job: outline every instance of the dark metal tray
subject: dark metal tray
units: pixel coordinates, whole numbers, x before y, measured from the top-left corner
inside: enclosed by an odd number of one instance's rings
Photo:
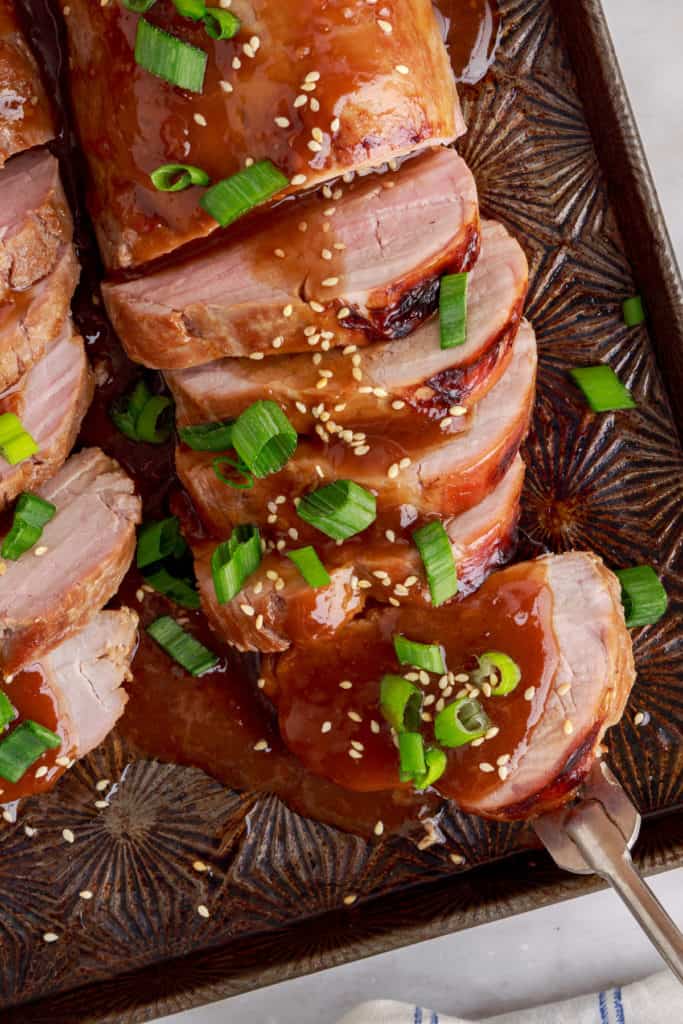
[[[593,547],[613,566],[650,561],[662,574],[672,602],[664,621],[635,635],[639,679],[625,717],[610,735],[610,762],[646,817],[638,858],[647,872],[683,863],[683,668],[682,620],[683,462],[683,308],[681,282],[598,0],[502,0],[503,31],[497,62],[484,83],[462,90],[469,130],[461,149],[477,177],[484,213],[506,222],[525,245],[533,272],[528,312],[538,332],[542,365],[534,427],[525,450],[529,465],[521,553]],[[520,826],[487,823],[453,812],[442,821],[446,842],[421,851],[403,838],[373,844],[295,815],[274,798],[232,794],[197,770],[130,760],[122,741],[115,736],[67,775],[51,796],[33,801],[21,816],[39,831],[30,839],[19,824],[0,823],[0,1002],[3,1024],[115,1022],[129,1024],[583,893],[601,883],[558,873]],[[592,417],[566,381],[567,366],[606,359],[633,388],[640,407],[634,413]],[[621,300],[638,290],[646,297],[650,329],[627,330],[621,322]],[[93,781],[102,777],[121,780],[106,812],[93,809]],[[212,863],[211,876],[192,871],[195,858]],[[61,840],[65,826],[78,833],[73,847]],[[97,890],[88,904],[77,896],[84,887]],[[200,902],[212,906],[209,920],[196,914]],[[41,936],[54,929],[60,941],[46,945]],[[448,858],[455,850],[466,858],[461,868]]]

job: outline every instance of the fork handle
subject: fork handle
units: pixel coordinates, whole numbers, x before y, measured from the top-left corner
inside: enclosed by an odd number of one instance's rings
[[[567,832],[593,870],[611,884],[645,932],[656,949],[678,979],[683,985],[683,935],[639,873],[634,865],[622,834],[597,801],[588,800],[566,824]]]

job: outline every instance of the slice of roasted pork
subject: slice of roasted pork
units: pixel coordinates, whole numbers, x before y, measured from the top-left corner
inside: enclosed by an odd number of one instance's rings
[[[0,414],[11,412],[18,416],[26,430],[38,444],[38,451],[34,456],[12,466],[0,456],[0,510],[23,491],[33,490],[62,466],[75,442],[83,418],[92,398],[94,383],[82,338],[74,332],[71,321],[67,320],[60,338],[18,383],[0,395]]]
[[[454,405],[469,407],[481,399],[499,379],[509,363],[512,343],[518,328],[528,285],[528,266],[522,249],[500,224],[483,221],[481,233],[481,253],[468,282],[468,316],[467,339],[464,345],[441,349],[438,319],[432,319],[407,337],[368,346],[360,351],[351,348],[322,353],[318,362],[313,364],[310,353],[278,357],[274,362],[227,358],[206,365],[167,373],[166,378],[175,398],[179,426],[235,418],[257,399],[276,400],[299,433],[310,433],[325,412],[340,426],[354,425],[365,431],[378,421],[400,430],[416,431],[423,428],[422,418],[443,419]]]
[[[6,561],[0,580],[0,670],[10,676],[82,628],[116,592],[133,556],[135,545],[135,527],[141,516],[141,501],[134,493],[133,482],[115,461],[95,447],[71,457],[57,474],[38,489],[39,495],[56,506],[56,514],[45,527],[39,544],[15,561]]]
[[[434,310],[438,297],[438,281],[443,272],[465,270],[475,261],[480,240],[476,185],[464,161],[451,149],[441,149],[409,162],[396,173],[360,179],[335,188],[333,199],[328,189],[294,203],[284,204],[234,237],[182,262],[143,277],[103,286],[103,294],[112,323],[131,358],[154,368],[175,369],[206,363],[224,356],[259,356],[363,343],[370,337],[393,337],[407,333]]]
[[[12,155],[45,143],[54,136],[54,127],[50,105],[44,91],[36,63],[28,47],[18,24],[15,0],[0,0],[0,168]]]
[[[238,596],[225,605],[217,604],[211,570],[211,557],[218,541],[204,540],[192,543],[203,610],[219,637],[241,650],[269,653],[286,650],[291,644],[303,644],[329,637],[363,610],[368,600],[429,608],[428,587],[420,556],[409,535],[388,537],[375,527],[339,546],[324,538],[315,547],[330,576],[330,585],[314,589],[309,586],[284,551],[268,553]],[[518,456],[499,485],[481,504],[459,516],[444,521],[457,566],[459,589],[455,600],[460,600],[479,586],[488,574],[509,558],[514,548],[524,465]]]
[[[396,431],[329,437],[329,443],[300,438],[296,452],[280,472],[255,481],[250,488],[239,490],[225,484],[215,470],[217,454],[195,451],[181,444],[176,451],[176,470],[206,527],[224,537],[239,522],[261,525],[268,540],[289,544],[291,537],[305,544],[319,542],[320,533],[297,516],[295,502],[311,491],[338,479],[350,479],[377,495],[378,525],[401,533],[421,516],[454,516],[478,504],[496,486],[510,466],[527,431],[533,405],[537,357],[534,332],[525,320],[514,342],[512,360],[507,372],[471,414],[425,425],[420,435],[400,436]],[[231,469],[219,463],[218,468],[223,475]]]
[[[53,692],[57,700],[60,718],[68,730],[71,758],[81,757],[97,746],[111,730],[123,712],[128,698],[122,685],[130,671],[130,665],[137,641],[138,615],[127,608],[98,612],[82,630],[67,639],[40,659],[39,664],[45,678],[45,683]],[[6,690],[11,699],[11,683]]]
[[[119,610],[98,612],[84,628],[8,679],[2,679],[2,689],[18,714],[11,728],[19,727],[27,718],[35,721],[59,735],[62,741],[60,748],[48,750],[16,783],[0,778],[0,803],[7,803],[51,788],[76,759],[82,757],[99,744],[113,728],[125,708],[127,696],[122,684],[130,675],[130,664],[136,647],[138,618],[135,612],[123,607]]]
[[[235,39],[212,40],[201,23],[182,18],[172,5],[156,5],[144,18],[209,54],[202,90],[182,91],[136,64],[133,58],[139,15],[120,4],[95,5],[86,0],[69,0],[67,24],[72,94],[80,139],[91,169],[90,205],[104,259],[108,267],[124,267],[144,262],[214,230],[217,223],[199,207],[199,189],[170,193],[156,190],[149,175],[161,165],[188,161],[203,169],[214,183],[242,169],[250,161],[268,159],[280,169],[296,191],[356,170],[360,171],[451,140],[464,130],[451,68],[430,0],[393,0],[388,34],[381,29],[382,18],[372,5],[333,0],[236,0],[231,9],[242,23]]]
[[[490,722],[483,739],[447,750],[447,768],[434,785],[464,810],[485,817],[507,820],[527,818],[563,804],[574,792],[589,771],[606,729],[619,721],[635,677],[631,640],[624,621],[619,582],[595,555],[575,552],[512,566],[491,576],[477,592],[454,606],[425,611],[414,607],[372,609],[320,643],[296,646],[271,660],[269,691],[277,703],[281,735],[308,769],[352,790],[387,790],[399,786],[399,757],[390,728],[380,709],[380,681],[384,673],[408,675],[422,692],[422,730],[425,746],[434,743],[434,719],[445,706],[468,694],[479,702]],[[392,642],[398,634],[418,642],[442,645],[448,672],[421,677],[398,664]],[[495,696],[472,674],[478,657],[492,650],[509,655],[522,672],[517,688],[505,696]]]
[[[12,158],[0,173],[0,390],[14,383],[40,358],[61,332],[78,278],[79,270],[72,244],[72,221],[60,180],[57,160],[45,150],[25,152]]]

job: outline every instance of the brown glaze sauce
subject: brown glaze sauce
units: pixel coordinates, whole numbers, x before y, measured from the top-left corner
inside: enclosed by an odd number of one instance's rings
[[[64,765],[57,764],[55,760],[69,755],[70,742],[64,721],[60,719],[57,706],[51,690],[47,685],[42,671],[37,667],[18,672],[11,682],[2,681],[2,689],[11,702],[18,715],[12,724],[12,728],[29,719],[39,723],[62,737],[62,748],[46,751],[16,784],[0,778],[0,804],[10,804],[23,797],[51,789],[66,769]]]
[[[126,686],[130,699],[119,729],[139,755],[200,767],[227,785],[251,793],[274,792],[303,815],[369,836],[379,818],[391,833],[435,812],[441,800],[436,793],[417,794],[406,788],[394,788],[394,755],[388,758],[387,791],[363,793],[347,790],[306,770],[302,762],[283,746],[273,705],[256,683],[260,671],[257,658],[241,655],[222,644],[210,630],[203,615],[177,608],[158,595],[145,593],[142,602],[137,599],[143,580],[133,567],[114,602],[134,607],[141,615],[141,641],[133,666],[133,680]],[[145,503],[145,519],[159,518],[187,504],[174,473],[173,442],[160,446],[129,443],[112,425],[107,412],[114,398],[129,388],[142,371],[127,360],[105,317],[98,290],[103,271],[83,201],[85,173],[82,155],[68,121],[70,108],[65,74],[66,48],[64,29],[48,0],[23,0],[22,25],[38,55],[49,95],[54,96],[62,127],[52,148],[61,159],[62,174],[75,217],[75,238],[83,273],[74,303],[74,317],[87,345],[100,384],[78,441],[82,446],[99,444],[132,474]],[[161,614],[172,614],[222,658],[216,670],[195,680],[172,662],[148,637],[143,628]],[[463,34],[454,51],[457,72],[467,65],[465,36],[481,48],[482,33],[486,34],[491,5],[460,0],[448,4],[448,16],[462,18]],[[50,694],[40,693],[39,677],[25,672],[15,678],[11,698],[25,715],[18,687],[25,689],[31,708],[30,714],[43,724],[60,731]],[[26,792],[49,787],[60,773],[53,767],[45,778],[31,782]],[[331,665],[328,645],[315,649],[326,672]],[[133,157],[147,165],[154,155],[140,149]],[[153,373],[146,376],[153,388],[162,389],[161,377]],[[452,659],[466,655],[463,646],[452,648]],[[2,800],[13,800],[25,792],[8,793],[6,786]],[[170,144],[164,159],[176,153],[177,144]],[[194,149],[183,159],[200,158]]]

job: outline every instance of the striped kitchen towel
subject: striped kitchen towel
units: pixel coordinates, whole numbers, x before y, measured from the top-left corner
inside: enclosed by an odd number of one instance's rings
[[[665,1024],[683,1024],[683,988],[670,972],[663,972],[623,988],[617,988],[555,1004],[503,1014],[481,1020],[478,1024]],[[363,1004],[345,1016],[338,1024],[473,1024],[465,1019],[391,1001],[376,1001]]]

